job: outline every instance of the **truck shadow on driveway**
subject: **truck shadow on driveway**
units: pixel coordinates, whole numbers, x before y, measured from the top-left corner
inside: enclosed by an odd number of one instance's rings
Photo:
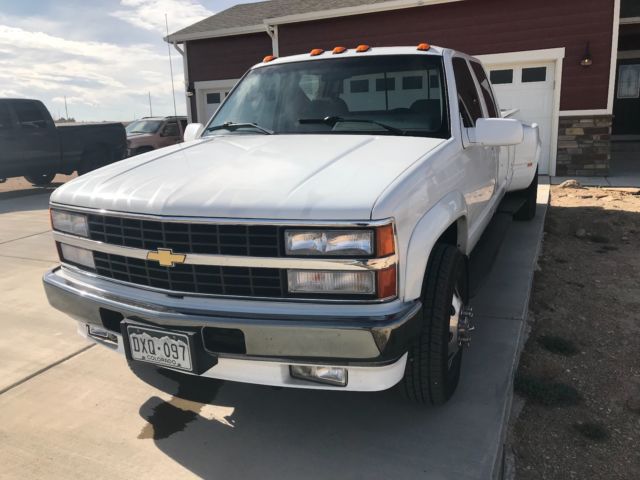
[[[142,380],[173,396],[168,402],[154,395],[141,405],[138,413],[148,422],[137,437],[143,441],[153,440],[159,450],[199,477],[228,479],[269,478],[413,478],[426,475],[430,478],[489,478],[499,446],[511,371],[520,325],[518,321],[488,318],[476,336],[477,342],[465,354],[460,384],[454,397],[443,408],[415,405],[402,398],[396,388],[382,392],[365,393],[315,390],[283,389],[198,378],[180,385],[169,375],[160,375],[152,369],[145,373],[135,372]]]

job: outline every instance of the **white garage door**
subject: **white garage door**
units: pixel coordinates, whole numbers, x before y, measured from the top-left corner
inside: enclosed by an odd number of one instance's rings
[[[524,63],[520,64],[485,64],[491,80],[501,110],[515,109],[519,110],[511,117],[519,119],[529,124],[535,123],[539,124],[542,140],[542,152],[539,167],[539,173],[549,174],[550,165],[551,145],[554,108],[555,68],[555,63]]]

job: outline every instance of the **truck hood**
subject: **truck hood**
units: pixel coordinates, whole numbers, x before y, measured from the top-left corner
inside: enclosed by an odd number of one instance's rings
[[[415,137],[344,135],[251,135],[238,134],[207,138],[186,144],[180,144],[130,158],[102,168],[67,183],[54,192],[51,199],[55,203],[115,211],[157,215],[271,219],[356,220],[369,220],[374,203],[383,190],[408,167],[441,143],[441,139]]]

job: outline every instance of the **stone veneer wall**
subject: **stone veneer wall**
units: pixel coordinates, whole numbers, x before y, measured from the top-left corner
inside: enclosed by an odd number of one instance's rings
[[[608,174],[610,159],[610,141],[612,121],[612,116],[607,115],[603,116],[582,116],[560,117],[559,124],[558,149],[556,167],[556,175],[561,176],[575,175],[580,176],[603,176]]]

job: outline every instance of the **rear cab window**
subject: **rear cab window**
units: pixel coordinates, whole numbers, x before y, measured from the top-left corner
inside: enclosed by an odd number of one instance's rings
[[[0,130],[7,130],[12,129],[15,127],[12,116],[7,103],[5,102],[0,102]]]
[[[453,57],[452,62],[456,84],[458,101],[463,122],[464,127],[468,128],[475,127],[476,120],[483,117],[483,113],[478,91],[470,71],[466,59],[459,57]]]
[[[494,118],[499,118],[500,116],[490,84],[483,67],[479,62],[471,61],[470,63],[480,86],[481,92],[483,96],[487,110],[488,116]]]
[[[24,129],[44,129],[52,126],[50,120],[44,113],[38,103],[26,100],[25,101],[19,100],[12,103],[14,111],[16,115],[19,126]]]

